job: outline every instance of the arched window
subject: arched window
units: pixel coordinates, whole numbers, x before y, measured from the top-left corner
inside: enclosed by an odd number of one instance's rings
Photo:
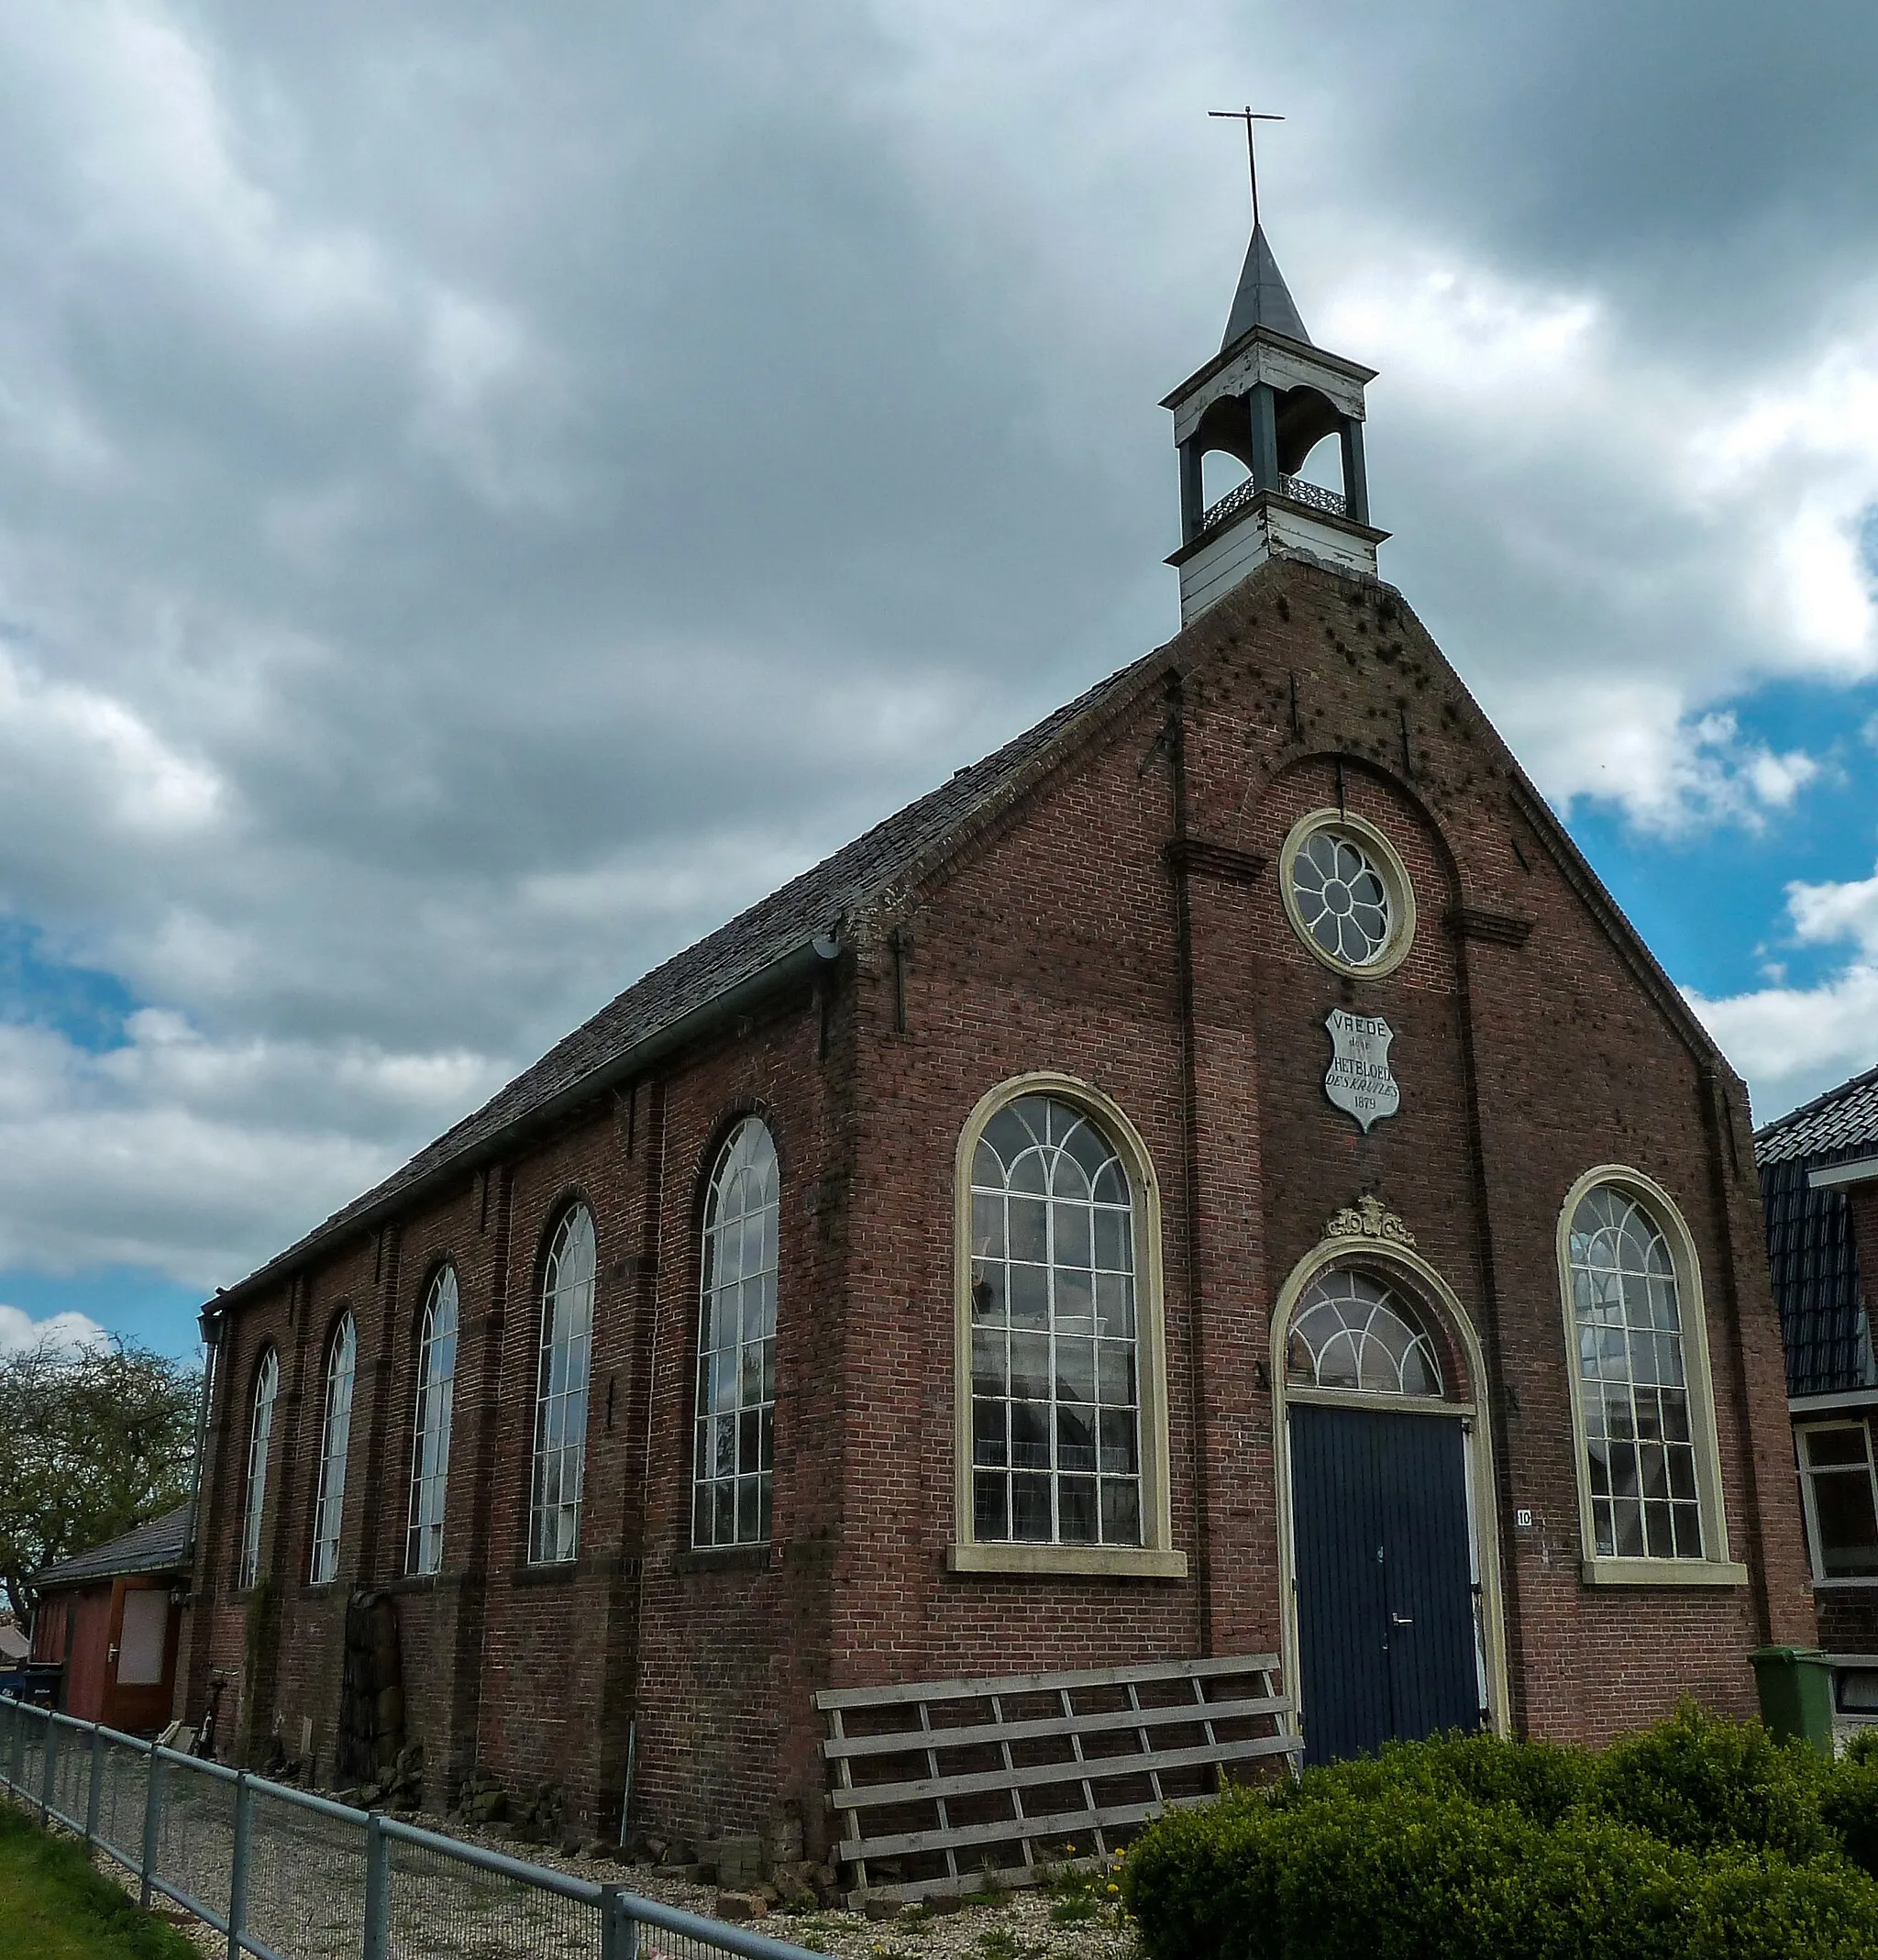
[[[1746,1569],[1729,1559],[1699,1266],[1692,1236],[1670,1196],[1644,1175],[1619,1165],[1587,1172],[1568,1195],[1560,1221],[1560,1252],[1580,1477],[1585,1579],[1593,1583],[1742,1584]]]
[[[279,1386],[279,1356],[271,1345],[264,1352],[257,1372],[251,1417],[238,1584],[243,1589],[254,1586],[259,1578],[260,1541],[265,1503],[273,1411]]]
[[[564,1215],[553,1237],[544,1272],[529,1545],[531,1564],[569,1562],[577,1556],[582,1497],[596,1258],[594,1227],[587,1207],[576,1204]]]
[[[1143,1542],[1142,1464],[1133,1207],[1129,1178],[1114,1146],[1081,1109],[1054,1096],[1026,1094],[1000,1108],[983,1127],[972,1161],[972,1489],[974,1537],[978,1543],[1140,1546]]]
[[[418,1339],[412,1478],[407,1541],[407,1573],[431,1576],[441,1569],[458,1314],[458,1290],[454,1268],[445,1266],[434,1276],[428,1290]]]
[[[695,1438],[693,1543],[699,1547],[767,1542],[771,1534],[779,1199],[779,1168],[770,1134],[762,1121],[748,1117],[737,1125],[718,1157],[707,1194],[703,1225]]]
[[[332,1339],[327,1354],[323,1425],[310,1577],[311,1583],[322,1584],[333,1579],[337,1571],[344,1499],[356,1355],[356,1323],[349,1312],[343,1317]]]
[[[1287,1380],[1291,1386],[1397,1395],[1439,1396],[1444,1392],[1440,1360],[1414,1307],[1384,1280],[1361,1268],[1333,1268],[1313,1279],[1299,1301],[1287,1339]]]

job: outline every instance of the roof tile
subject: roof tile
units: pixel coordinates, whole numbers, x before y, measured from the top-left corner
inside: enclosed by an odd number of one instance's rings
[[[185,1568],[190,1534],[191,1505],[185,1504],[105,1544],[44,1568],[33,1576],[31,1583],[37,1589],[72,1585],[90,1579]]]

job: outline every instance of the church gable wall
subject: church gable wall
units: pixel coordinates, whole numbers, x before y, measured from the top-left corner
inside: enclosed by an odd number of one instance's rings
[[[1784,1448],[1778,1331],[1758,1257],[1758,1214],[1741,1090],[1596,908],[1553,839],[1520,812],[1524,779],[1450,670],[1392,594],[1291,564],[1260,576],[1169,649],[1182,680],[1177,745],[1160,698],[1147,696],[901,914],[908,1030],[894,1032],[891,963],[879,948],[861,1050],[848,1530],[837,1567],[835,1667],[844,1683],[1054,1665],[1278,1645],[1280,1578],[1269,1366],[1271,1301],[1337,1210],[1374,1191],[1457,1294],[1484,1346],[1514,1717],[1539,1732],[1593,1740],[1666,1709],[1681,1687],[1739,1713],[1755,1706],[1746,1653],[1766,1637],[1810,1638],[1812,1620]],[[1174,1544],[1189,1556],[1187,1579],[999,1578],[945,1569],[954,1524],[952,1160],[961,1124],[994,1083],[1035,1069],[1061,1069],[1111,1095],[1146,1140],[1162,1183]],[[1751,1585],[1593,1587],[1580,1582],[1577,1479],[1557,1254],[1559,1211],[1574,1179],[1613,1160],[1643,1171],[1671,1192],[1694,1236],[1703,1277],[1729,1556],[1751,1566]],[[1338,803],[1380,825],[1407,862],[1420,916],[1410,956],[1385,979],[1342,980],[1308,954],[1287,922],[1276,881],[1279,847],[1298,815]],[[1324,1097],[1328,1012],[1387,1015],[1402,1107],[1365,1135]],[[1185,761],[1194,1057],[1193,1183],[1188,1183],[1173,757]]]
[[[1513,806],[1517,768],[1431,645],[1389,598],[1299,571],[1246,608],[1265,615],[1244,637],[1265,653],[1276,626],[1287,675],[1265,698],[1287,719],[1292,672],[1298,678],[1298,735],[1372,764],[1341,771],[1351,808],[1381,822],[1408,861],[1422,902],[1415,954],[1392,976],[1354,985],[1319,969],[1312,1017],[1319,1024],[1338,987],[1389,1018],[1404,1111],[1364,1137],[1329,1108],[1317,1086],[1326,1042],[1290,1084],[1281,1122],[1274,1082],[1287,1047],[1275,1027],[1263,1029],[1274,1269],[1314,1225],[1286,1167],[1342,1159],[1345,1177],[1400,1213],[1460,1295],[1486,1341],[1492,1372],[1502,1518],[1530,1507],[1537,1527],[1504,1538],[1516,1711],[1534,1731],[1594,1739],[1666,1710],[1678,1687],[1745,1713],[1755,1705],[1745,1654],[1765,1637],[1808,1639],[1812,1626],[1784,1445],[1779,1334],[1764,1270],[1744,1092],[1732,1074],[1658,997],[1632,947],[1606,928],[1552,840]],[[1580,1585],[1578,1501],[1556,1249],[1560,1205],[1584,1171],[1613,1160],[1646,1172],[1671,1192],[1694,1235],[1702,1271],[1730,1556],[1752,1567],[1756,1585],[1718,1590]],[[1336,799],[1320,759],[1309,793],[1290,795],[1279,772],[1249,834],[1253,849],[1272,854],[1298,810]],[[1315,963],[1284,927],[1273,891],[1261,943],[1301,980]],[[1262,986],[1268,1015],[1288,990]]]

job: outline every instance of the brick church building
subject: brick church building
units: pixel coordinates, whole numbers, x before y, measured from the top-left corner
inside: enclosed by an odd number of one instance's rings
[[[1367,368],[1314,346],[1256,227],[1221,351],[1171,395],[1181,491],[1178,635],[642,979],[405,1168],[211,1303],[215,1364],[181,1711],[193,1719],[222,1683],[224,1734],[252,1761],[274,1748],[343,1783],[421,1741],[433,1803],[474,1769],[515,1789],[552,1780],[591,1830],[633,1822],[700,1835],[796,1807],[812,1853],[833,1832],[821,1694],[915,1683],[1267,1656],[1311,1757],[1458,1725],[1592,1741],[1666,1713],[1679,1695],[1752,1713],[1751,1649],[1815,1636],[1745,1090],[1397,592],[1379,580],[1362,447]],[[1248,474],[1209,505],[1201,460],[1218,451]],[[1337,491],[1301,476],[1313,451],[1339,466]]]

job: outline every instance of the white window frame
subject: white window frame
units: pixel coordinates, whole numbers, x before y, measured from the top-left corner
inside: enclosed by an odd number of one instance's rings
[[[250,1404],[250,1423],[239,1561],[238,1570],[238,1589],[247,1589],[258,1583],[274,1409],[279,1392],[280,1367],[279,1349],[271,1343],[264,1349],[254,1376],[254,1390]]]
[[[536,1416],[528,1514],[527,1563],[532,1566],[566,1565],[578,1557],[584,1498],[584,1477],[598,1265],[596,1234],[591,1210],[578,1200],[565,1208],[558,1218],[543,1268]],[[566,1262],[577,1249],[587,1260],[584,1273]],[[555,1369],[558,1352],[568,1357],[558,1376]],[[564,1329],[560,1311],[565,1300],[568,1317]]]
[[[1556,1244],[1566,1368],[1573,1428],[1574,1472],[1579,1501],[1581,1580],[1587,1585],[1745,1586],[1750,1577],[1744,1564],[1730,1560],[1701,1268],[1692,1235],[1678,1205],[1663,1188],[1633,1166],[1603,1163],[1585,1171],[1569,1190],[1558,1215]],[[1597,1552],[1579,1357],[1579,1336],[1570,1247],[1571,1229],[1580,1205],[1594,1190],[1607,1185],[1639,1206],[1665,1240],[1674,1273],[1704,1551],[1702,1558],[1613,1556]]]
[[[460,1323],[459,1285],[454,1267],[446,1263],[432,1277],[427,1289],[417,1343],[411,1481],[405,1569],[408,1576],[432,1576],[441,1571],[452,1422],[454,1380]],[[438,1360],[447,1345],[447,1368]]]
[[[1815,1478],[1818,1476],[1845,1476],[1852,1473],[1854,1466],[1828,1467],[1816,1470],[1809,1465],[1804,1440],[1811,1432],[1856,1428],[1864,1434],[1867,1474],[1872,1492],[1874,1511],[1878,1511],[1878,1451],[1870,1424],[1862,1413],[1848,1413],[1841,1416],[1820,1418],[1795,1424],[1796,1467],[1800,1481],[1810,1570],[1815,1587],[1837,1589],[1878,1588],[1878,1575],[1827,1576],[1817,1510]]]
[[[349,1310],[341,1316],[327,1345],[320,1455],[308,1583],[315,1585],[327,1584],[337,1577],[347,1478],[351,1411],[357,1363],[357,1322]]]
[[[1384,1401],[1418,1407],[1449,1400],[1442,1356],[1420,1301],[1395,1277],[1372,1263],[1351,1261],[1322,1265],[1301,1294],[1288,1321],[1285,1361],[1287,1388],[1292,1400],[1317,1394],[1355,1399],[1359,1405]],[[1331,1293],[1331,1281],[1339,1278],[1369,1282],[1381,1297],[1371,1301],[1368,1325],[1360,1331],[1345,1328],[1314,1349],[1301,1325],[1320,1306],[1341,1307],[1357,1295]],[[1322,1379],[1324,1354],[1339,1341],[1347,1343],[1359,1379],[1353,1384],[1326,1384]],[[1362,1381],[1368,1348],[1374,1342],[1397,1374],[1394,1387],[1380,1387]],[[1379,1314],[1397,1322],[1407,1337],[1400,1357],[1373,1331]],[[1409,1356],[1418,1353],[1434,1386],[1429,1390],[1408,1390],[1402,1382]],[[1292,1380],[1289,1342],[1298,1339],[1311,1358],[1311,1380]]]
[[[752,1114],[738,1121],[717,1155],[707,1190],[701,1229],[691,1514],[691,1547],[703,1550],[767,1544],[773,1536],[774,1436],[780,1172],[772,1134],[761,1118]],[[768,1155],[768,1198],[732,1222],[723,1218],[725,1181],[742,1147],[759,1135]],[[721,1244],[731,1223],[737,1226],[739,1252],[735,1274],[725,1280]],[[713,1439],[723,1442],[727,1423],[733,1454],[731,1473],[724,1475],[713,1467]],[[730,1535],[717,1531],[718,1491],[727,1484],[733,1494]],[[757,1264],[746,1268],[743,1249],[752,1220],[758,1234]],[[710,1489],[711,1528],[701,1534],[700,1496]],[[756,1336],[746,1315],[753,1283],[757,1289]],[[727,1394],[713,1390],[716,1374],[726,1368],[731,1375]],[[755,1513],[746,1520],[743,1486],[749,1478]],[[712,1338],[724,1334],[728,1314],[735,1315],[732,1339]],[[746,1463],[754,1444],[754,1468]]]
[[[1414,889],[1406,865],[1392,841],[1378,825],[1347,809],[1326,807],[1306,813],[1294,823],[1278,850],[1278,891],[1287,922],[1307,951],[1320,963],[1342,976],[1360,980],[1375,980],[1397,970],[1411,951],[1418,924]],[[1389,936],[1378,956],[1363,963],[1349,961],[1318,943],[1304,917],[1293,885],[1297,857],[1313,837],[1324,832],[1349,841],[1365,857],[1386,888],[1389,902]]]
[[[955,1523],[946,1562],[953,1572],[1156,1578],[1187,1577],[1188,1556],[1173,1546],[1159,1189],[1149,1153],[1137,1130],[1112,1099],[1082,1079],[1054,1071],[1033,1071],[1002,1081],[981,1097],[959,1134],[955,1163]],[[1142,1541],[1138,1546],[976,1540],[974,1534],[972,1387],[972,1173],[977,1146],[987,1124],[1006,1104],[1030,1095],[1046,1096],[1078,1108],[1100,1131],[1120,1157],[1130,1184],[1133,1233]]]

